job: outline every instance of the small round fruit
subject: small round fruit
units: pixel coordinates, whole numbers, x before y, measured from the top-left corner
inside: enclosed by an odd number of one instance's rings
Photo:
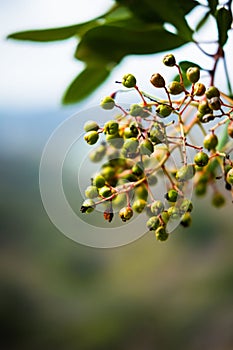
[[[97,187],[98,188],[100,188],[104,186],[105,184],[105,178],[100,174],[96,175],[93,179],[93,185]]]
[[[131,139],[127,139],[124,141],[123,148],[128,151],[126,152],[134,153],[136,152],[139,144],[139,140],[138,142],[137,138],[129,138]]]
[[[192,202],[188,199],[184,199],[181,203],[179,207],[180,212],[184,214],[186,212],[191,212],[193,210],[193,206]]]
[[[178,219],[179,217],[180,219],[180,212],[179,208],[175,206],[172,206],[168,208],[168,213],[170,218],[174,220]]]
[[[152,127],[150,131],[149,132],[149,137],[151,141],[157,144],[161,143],[162,141],[163,143],[164,137],[164,131],[162,129],[161,125],[159,123],[155,122]]]
[[[155,232],[156,239],[159,241],[166,241],[168,239],[169,235],[166,230],[163,226],[161,226],[157,228]]]
[[[218,143],[218,138],[215,134],[211,133],[209,134],[207,134],[204,139],[203,144],[206,149],[210,151],[210,150],[214,150],[216,147]]]
[[[199,80],[200,76],[200,69],[197,67],[189,67],[186,72],[186,76],[188,80],[192,83],[195,83]]]
[[[108,110],[110,110],[114,108],[115,104],[115,103],[114,99],[110,96],[107,96],[101,100],[100,105],[103,109]]]
[[[195,193],[197,196],[201,196],[205,195],[207,190],[207,186],[206,183],[200,183],[202,182],[198,183],[197,183],[195,187]]]
[[[164,204],[159,200],[157,200],[152,203],[150,208],[152,213],[155,215],[158,215],[164,211]]]
[[[99,137],[99,136],[98,132],[93,130],[94,131],[89,131],[84,135],[84,139],[89,145],[93,145],[94,144],[98,141]]]
[[[176,174],[176,179],[179,181],[187,181],[191,179],[195,174],[195,165],[193,164],[183,165],[180,169],[179,168]]]
[[[208,99],[210,99],[214,97],[220,97],[220,93],[218,89],[214,86],[210,86],[206,91],[206,93],[205,94]]]
[[[232,168],[227,172],[226,179],[226,180],[229,185],[233,185],[233,168]]]
[[[87,187],[85,191],[85,196],[91,199],[96,198],[98,195],[98,190],[96,186],[91,185]]]
[[[161,118],[165,118],[169,116],[172,112],[172,110],[173,110],[171,106],[164,104],[160,104],[156,109],[156,111]]]
[[[137,163],[133,165],[132,169],[132,173],[137,176],[141,176],[144,172],[144,166],[142,162],[141,161],[137,162]]]
[[[110,135],[114,135],[118,134],[119,126],[118,122],[114,120],[109,120],[109,121],[105,123],[104,128],[104,133]]]
[[[198,112],[204,115],[204,114],[211,113],[212,111],[207,101],[201,101],[198,106]]]
[[[147,228],[151,231],[153,231],[157,229],[160,225],[160,221],[158,217],[157,216],[153,216],[151,217],[150,217],[146,224]]]
[[[184,87],[183,86],[180,82],[174,81],[172,81],[172,82],[168,84],[168,89],[169,93],[173,95],[177,95],[183,92],[184,91]]]
[[[165,55],[163,59],[163,63],[167,66],[171,67],[175,66],[176,62],[176,60],[173,54],[169,54]]]
[[[207,165],[209,160],[209,156],[204,152],[200,151],[202,152],[199,152],[195,155],[194,160],[195,164],[199,166],[200,167],[206,166]]]
[[[135,212],[139,213],[143,213],[142,212],[144,209],[147,203],[148,202],[142,199],[136,199],[133,203],[132,208]]]
[[[185,212],[187,213],[183,214],[183,216],[182,216],[180,224],[184,227],[189,227],[191,225],[192,221],[192,220],[191,216],[189,212]]]
[[[97,122],[91,120],[87,121],[84,125],[84,128],[85,132],[92,131],[98,131],[99,129],[99,124],[98,126]]]
[[[212,197],[212,205],[218,208],[218,207],[222,207],[225,203],[225,197],[219,192],[215,192]]]
[[[91,199],[86,199],[83,203],[80,210],[82,213],[86,213],[88,214],[92,212],[93,211],[94,211],[95,206],[95,202]]]
[[[141,184],[141,185],[135,187],[135,194],[136,198],[141,199],[147,200],[148,196],[148,190],[145,184]]]
[[[153,154],[154,147],[152,143],[149,139],[144,139],[140,144],[139,146],[140,152],[142,155],[146,155],[150,156],[151,154],[152,152]]]
[[[136,86],[136,77],[135,79],[134,75],[130,74],[125,74],[122,79],[122,85],[128,88],[132,88]]]
[[[210,108],[213,110],[219,110],[221,107],[221,103],[219,98],[217,97],[212,97],[209,101],[208,103]]]
[[[165,198],[170,202],[176,202],[178,198],[178,192],[176,190],[172,189],[170,190],[165,194]]]
[[[124,207],[119,211],[119,215],[122,221],[125,222],[131,219],[133,215],[133,211],[131,207]]]
[[[206,89],[205,85],[201,83],[197,82],[196,82],[194,86],[194,95],[199,96],[201,96],[205,93]]]
[[[151,76],[150,81],[154,87],[155,86],[157,88],[164,88],[165,86],[165,81],[163,77],[158,73],[155,73]]]
[[[123,144],[124,144],[124,140],[119,134],[111,135],[107,134],[106,137],[106,141],[113,147],[118,149],[122,148]]]
[[[108,165],[104,166],[101,170],[101,175],[106,179],[104,180],[108,181],[113,178],[115,174],[115,169],[111,166]]]
[[[168,222],[170,218],[168,211],[164,211],[159,215],[162,222],[165,227]]]
[[[99,191],[99,195],[102,197],[106,198],[110,197],[112,193],[111,189],[107,186],[104,186],[100,188]]]

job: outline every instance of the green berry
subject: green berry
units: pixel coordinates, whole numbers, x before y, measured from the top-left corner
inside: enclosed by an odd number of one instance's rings
[[[196,82],[194,86],[194,95],[199,96],[201,96],[205,93],[206,89],[205,85],[201,83],[197,82]]]
[[[198,196],[202,196],[206,194],[207,188],[206,184],[204,183],[200,183],[202,182],[198,183],[197,183],[195,187],[195,194]]]
[[[114,135],[118,134],[119,126],[118,122],[114,120],[109,120],[109,121],[105,123],[104,128],[104,133],[110,135]]]
[[[229,185],[233,185],[233,168],[232,168],[227,172],[226,179],[226,180]]]
[[[101,175],[106,179],[104,180],[108,181],[113,178],[115,174],[115,170],[112,166],[106,165],[105,167],[104,165],[101,171]]]
[[[135,194],[136,198],[141,199],[147,200],[148,196],[148,190],[145,184],[141,184],[135,187]]]
[[[151,217],[150,217],[146,224],[147,228],[151,231],[153,231],[157,229],[160,225],[160,221],[158,217],[157,216],[153,216]]]
[[[233,121],[232,119],[228,125],[227,132],[228,130],[228,134],[232,139],[233,137]]]
[[[172,113],[172,109],[173,110],[171,106],[164,104],[160,104],[156,109],[156,111],[162,119],[163,118],[167,117]]]
[[[165,227],[168,222],[170,218],[168,211],[164,211],[159,215],[162,222]]]
[[[222,207],[225,203],[225,197],[219,192],[215,192],[212,197],[212,205],[216,207]]]
[[[161,226],[157,228],[155,232],[156,239],[159,241],[166,241],[168,239],[169,235],[166,230],[163,226]]]
[[[157,144],[163,142],[164,138],[164,131],[159,123],[155,122],[152,126],[151,130],[149,132],[149,137],[151,141]]]
[[[140,117],[145,118],[149,116],[149,113],[148,113],[151,108],[145,107],[145,106],[143,107],[138,104],[132,104],[130,107],[130,112],[129,110],[130,115],[136,117]]]
[[[97,174],[93,179],[93,185],[97,187],[98,188],[100,188],[104,186],[105,184],[105,179],[101,174]]]
[[[218,89],[214,86],[210,86],[206,91],[206,93],[205,94],[208,99],[210,99],[214,97],[220,97],[220,93]]]
[[[189,67],[186,72],[186,76],[189,81],[194,84],[195,83],[199,80],[200,76],[200,69],[197,67]]]
[[[207,101],[201,101],[198,106],[198,112],[204,115],[204,114],[211,113],[212,111]]]
[[[145,139],[142,141],[141,142],[139,146],[140,152],[142,155],[146,155],[150,156],[151,154],[152,152],[153,154],[154,147],[152,143],[149,139]]]
[[[137,138],[129,138],[131,139],[126,139],[124,142],[123,147],[126,151],[130,153],[134,153],[136,152],[139,145],[139,140],[138,142]]]
[[[178,198],[178,192],[176,190],[172,189],[170,190],[166,193],[165,198],[170,202],[176,202]]]
[[[142,199],[136,199],[133,203],[132,208],[135,212],[139,213],[143,213],[142,212],[144,209],[147,203],[148,202]]]
[[[91,145],[95,144],[98,140],[99,139],[99,135],[97,131],[88,131],[84,136],[84,140],[90,145]]]
[[[137,176],[141,176],[144,172],[144,166],[142,162],[140,161],[135,164],[134,165],[132,168],[132,173]]]
[[[100,188],[99,191],[99,195],[102,197],[106,198],[111,196],[112,192],[112,191],[108,186],[104,186]]]
[[[163,63],[167,66],[171,67],[175,66],[176,62],[176,60],[173,54],[169,54],[165,55],[163,59]]]
[[[203,144],[206,149],[210,151],[210,150],[214,150],[216,147],[218,143],[218,138],[215,134],[211,133],[209,134],[207,134],[204,139]]]
[[[87,187],[85,191],[85,196],[91,199],[96,198],[98,195],[98,190],[96,186],[91,185]]]
[[[179,208],[180,212],[184,214],[186,212],[191,212],[193,210],[193,206],[192,202],[188,199],[184,199],[179,206]]]
[[[179,168],[176,174],[176,179],[179,181],[187,181],[191,179],[195,174],[195,166],[193,164],[183,165],[180,169]]]
[[[179,208],[176,207],[176,206],[173,206],[169,207],[167,212],[168,212],[170,218],[175,220],[179,218],[180,218],[180,212]]]
[[[95,149],[91,152],[89,153],[89,157],[92,162],[98,162],[102,160],[106,153],[106,146],[105,144],[101,144],[100,146]]]
[[[87,121],[84,125],[84,128],[85,132],[94,131],[98,131],[99,129],[99,124],[98,126],[97,122],[90,120],[91,121]]]
[[[188,227],[190,226],[192,222],[192,218],[191,217],[190,212],[186,212],[186,213],[182,215],[184,216],[182,216],[180,224],[184,227]]]
[[[100,103],[101,107],[106,110],[110,110],[114,108],[115,104],[115,103],[114,99],[110,96],[106,96],[108,97],[103,98]]]
[[[168,84],[168,92],[173,95],[177,95],[183,92],[184,91],[184,87],[183,86],[180,82],[174,81],[172,81],[172,82]]]
[[[202,152],[199,152],[195,155],[194,160],[195,164],[196,164],[200,167],[206,166],[207,165],[209,160],[209,156],[204,152],[200,151]]]
[[[219,110],[221,107],[221,103],[219,98],[217,97],[213,97],[208,101],[209,107],[213,110]]]
[[[129,207],[125,207],[123,208],[119,211],[119,215],[123,222],[125,222],[131,219],[133,215],[133,210]]]
[[[95,206],[95,202],[91,199],[86,199],[83,203],[80,210],[83,213],[87,213],[87,214],[91,213],[94,210]]]
[[[134,75],[130,74],[127,74],[123,76],[122,81],[123,86],[127,87],[128,88],[132,88],[136,86],[136,77],[135,79]]]
[[[155,86],[157,88],[164,88],[165,86],[165,81],[163,77],[158,73],[156,73],[152,75],[150,79],[150,81],[154,87]]]
[[[152,203],[150,208],[152,213],[155,215],[158,215],[164,211],[164,204],[159,200],[157,200]]]

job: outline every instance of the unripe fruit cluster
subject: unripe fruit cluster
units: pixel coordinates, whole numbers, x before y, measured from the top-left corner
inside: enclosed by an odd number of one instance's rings
[[[172,81],[167,84],[163,76],[159,73],[152,74],[150,81],[154,89],[164,89],[165,99],[161,99],[141,92],[137,86],[136,77],[132,74],[125,74],[120,83],[128,89],[134,89],[140,94],[141,102],[132,103],[129,109],[125,110],[115,102],[117,92],[112,93],[101,100],[100,105],[105,110],[120,109],[120,114],[101,125],[96,121],[91,120],[86,122],[84,126],[84,139],[90,146],[98,142],[100,138],[104,139],[90,154],[91,161],[96,162],[104,161],[99,170],[93,177],[85,190],[86,198],[81,207],[81,212],[89,214],[101,204],[105,204],[104,220],[113,221],[114,212],[118,210],[118,216],[124,223],[143,213],[147,214],[148,218],[144,225],[149,231],[153,231],[157,240],[164,241],[169,237],[169,223],[177,219],[184,228],[191,225],[192,219],[191,214],[193,207],[191,200],[186,198],[185,191],[187,184],[194,183],[195,193],[200,196],[206,194],[208,186],[214,189],[212,196],[212,204],[218,208],[225,203],[225,197],[213,183],[218,179],[217,175],[221,170],[226,189],[232,192],[233,182],[233,163],[229,154],[222,151],[221,147],[225,146],[217,133],[218,129],[225,126],[229,139],[233,138],[233,122],[232,117],[233,107],[223,103],[219,89],[214,86],[207,87],[199,81],[201,75],[200,68],[194,65],[188,69],[183,77],[173,54],[167,54],[163,60],[164,65],[173,69],[178,69],[180,76],[179,81]],[[193,126],[200,126],[203,132],[204,125],[214,120],[218,118],[217,122],[205,131],[202,144],[194,145],[189,139]],[[167,188],[162,198],[157,198],[153,191],[159,187],[161,173],[166,179]],[[175,169],[169,162],[170,158],[178,150],[182,157],[176,164]],[[192,121],[184,113],[189,113],[196,108]],[[191,161],[188,155],[189,146],[195,153]],[[189,91],[184,84],[184,78],[192,84]],[[183,94],[184,98],[174,100],[174,96]],[[174,129],[169,127],[174,124]]]

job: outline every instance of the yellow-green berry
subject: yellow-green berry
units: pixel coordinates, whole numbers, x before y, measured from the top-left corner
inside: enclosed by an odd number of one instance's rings
[[[87,187],[85,191],[85,196],[91,199],[96,198],[98,195],[98,190],[96,186],[91,185]]]
[[[99,126],[97,122],[90,120],[88,121],[84,124],[84,128],[85,132],[92,131],[97,131],[99,130]]]
[[[110,110],[114,108],[115,104],[115,103],[114,99],[110,96],[107,96],[103,98],[100,103],[101,107],[106,110]]]
[[[142,199],[136,199],[133,203],[132,208],[135,212],[140,213],[143,211],[147,203],[148,202]]]
[[[218,89],[214,86],[210,86],[206,91],[205,94],[208,99],[210,99],[214,97],[220,97],[220,93]]]
[[[212,205],[216,207],[222,207],[225,203],[225,197],[219,192],[215,192],[212,197]]]
[[[195,83],[199,80],[200,76],[200,69],[197,67],[189,67],[186,72],[186,76],[189,81],[194,84]]]
[[[165,194],[165,198],[170,202],[176,202],[178,198],[178,192],[176,190],[172,189],[170,190]]]
[[[98,188],[100,188],[104,186],[105,184],[105,179],[101,174],[97,174],[93,179],[93,185],[97,187]]]
[[[210,151],[210,150],[214,150],[216,147],[218,143],[218,138],[215,134],[211,133],[209,134],[207,134],[204,139],[203,144],[206,149]]]
[[[204,152],[200,151],[202,152],[199,152],[195,155],[194,160],[195,164],[196,164],[200,167],[206,166],[207,165],[209,160],[209,156]]]
[[[113,135],[107,134],[106,135],[106,141],[112,146],[118,149],[119,149],[123,146],[124,142],[124,139],[118,134]]]
[[[104,128],[104,133],[110,135],[116,135],[118,134],[119,126],[118,122],[114,120],[109,120],[109,121],[105,123]]]
[[[164,88],[165,86],[165,81],[163,77],[158,73],[154,73],[151,77],[150,80],[151,84],[157,88]]]
[[[151,154],[152,152],[153,154],[154,147],[152,143],[149,139],[145,139],[141,141],[139,146],[140,152],[142,155],[146,155],[150,156]]]
[[[175,66],[176,62],[176,60],[173,54],[169,54],[165,55],[163,59],[163,63],[167,66],[171,67]]]
[[[189,164],[181,167],[176,173],[176,179],[179,181],[187,181],[191,179],[195,174],[195,165],[193,164]]]
[[[163,201],[157,200],[153,202],[150,207],[151,211],[154,215],[158,215],[164,211],[164,204],[161,202]]]
[[[94,131],[89,131],[84,135],[84,139],[89,145],[93,145],[94,144],[98,141],[99,137],[99,136],[98,132],[93,130]]]
[[[156,111],[161,118],[163,118],[167,117],[171,114],[173,109],[172,108],[171,106],[164,104],[160,104],[156,109]]]
[[[94,210],[95,206],[95,202],[91,199],[86,199],[83,203],[80,209],[80,210],[82,213],[86,213],[88,214],[92,212]]]
[[[122,85],[128,88],[132,88],[136,86],[136,77],[135,79],[134,75],[130,74],[125,74],[122,79]]]
[[[166,241],[168,239],[169,235],[166,230],[163,226],[161,226],[157,228],[155,232],[156,239],[159,241]]]
[[[140,161],[138,162],[137,163],[133,165],[132,169],[132,173],[136,175],[137,176],[141,176],[144,172],[144,166],[142,162]]]
[[[180,224],[184,227],[188,227],[190,226],[192,222],[192,218],[191,217],[190,212],[186,212],[186,213],[182,215],[184,216],[182,216]]]
[[[145,184],[141,184],[135,187],[135,194],[136,198],[147,200],[148,196],[148,190]]]
[[[227,172],[226,179],[226,180],[229,185],[233,185],[233,168],[232,168]]]
[[[131,219],[133,215],[133,211],[131,207],[125,207],[123,208],[119,211],[119,215],[122,221],[125,222]]]
[[[99,191],[99,195],[102,197],[106,198],[111,196],[112,192],[112,191],[108,186],[104,186],[100,188]]]
[[[158,217],[159,216],[153,216],[149,218],[146,224],[147,228],[151,231],[153,231],[157,229],[160,225],[160,221]]]
[[[175,220],[179,218],[180,218],[180,212],[179,208],[175,206],[170,206],[172,207],[169,207],[167,211],[168,213],[170,218]]]
[[[192,202],[188,199],[183,199],[183,200],[179,206],[179,209],[181,213],[190,212],[193,210],[193,206]]]
[[[131,153],[135,153],[137,150],[139,144],[139,140],[138,142],[137,138],[129,138],[124,141],[123,147],[127,152]]]
[[[172,82],[168,84],[168,92],[173,95],[177,95],[183,92],[184,91],[184,87],[183,86],[180,82],[174,81],[172,81]]]

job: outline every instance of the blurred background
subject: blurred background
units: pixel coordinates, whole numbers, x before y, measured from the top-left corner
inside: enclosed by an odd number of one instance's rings
[[[217,209],[211,206],[209,193],[205,198],[194,198],[193,224],[189,229],[179,228],[165,244],[157,242],[151,233],[126,246],[113,249],[96,249],[80,245],[68,239],[57,230],[50,221],[43,207],[39,190],[39,164],[43,149],[50,135],[59,124],[78,111],[98,104],[101,97],[114,90],[114,81],[130,70],[143,82],[159,66],[164,53],[142,57],[127,57],[97,92],[78,105],[63,107],[60,102],[63,93],[68,84],[82,68],[82,63],[73,59],[74,38],[60,43],[39,44],[9,41],[5,38],[11,32],[28,29],[68,25],[86,20],[105,11],[113,2],[109,0],[98,0],[98,6],[91,0],[58,0],[9,0],[0,2],[1,59],[0,102],[1,215],[0,298],[1,348],[7,350],[49,349],[64,350],[132,349],[137,350],[148,349],[229,350],[233,349],[233,264],[232,205],[229,200],[223,208]],[[173,52],[181,59],[193,57],[194,53],[188,46]]]

